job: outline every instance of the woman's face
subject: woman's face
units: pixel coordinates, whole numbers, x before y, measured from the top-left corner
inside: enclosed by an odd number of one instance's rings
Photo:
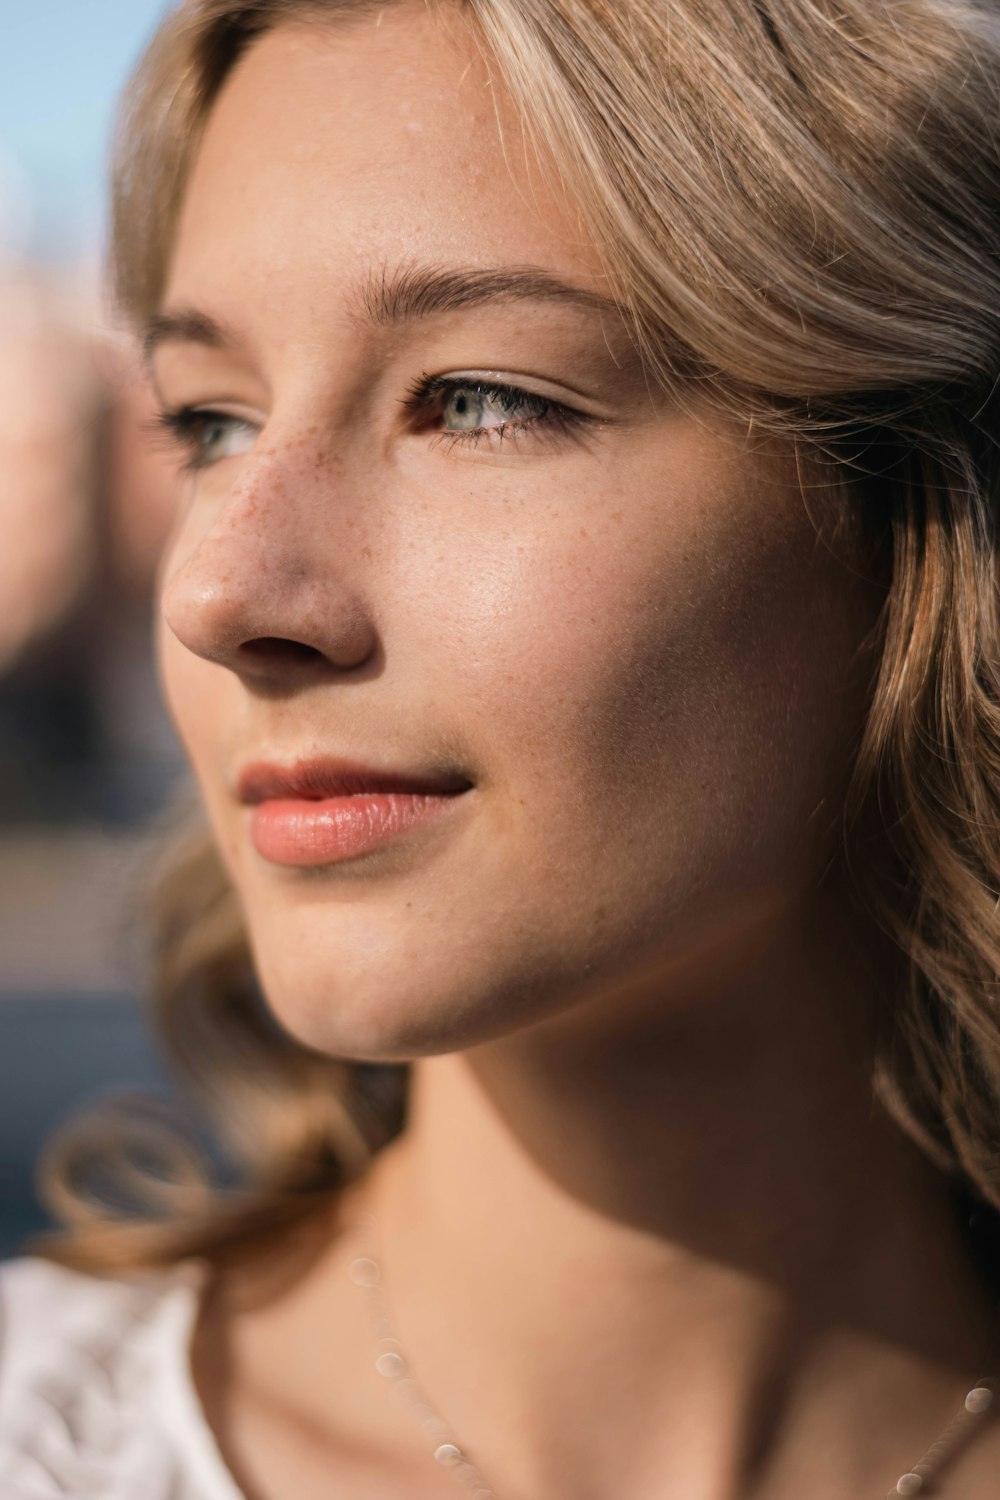
[[[399,1059],[483,1042],[637,972],[660,984],[698,951],[726,949],[789,912],[828,854],[849,736],[860,711],[851,658],[872,617],[873,596],[816,536],[788,457],[765,453],[740,429],[651,392],[582,224],[537,164],[460,18],[408,0],[360,20],[280,26],[238,63],[214,108],[191,175],[151,358],[164,407],[214,412],[176,419],[198,468],[188,479],[161,574],[160,658],[168,702],[193,763],[222,856],[243,904],[261,982],[279,1019],[307,1043],[342,1056]]]

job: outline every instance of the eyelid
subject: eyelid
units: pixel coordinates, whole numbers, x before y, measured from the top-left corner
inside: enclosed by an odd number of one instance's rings
[[[564,381],[556,381],[542,374],[526,371],[515,371],[491,368],[450,370],[443,376],[424,376],[423,379],[438,379],[459,384],[467,383],[487,387],[494,385],[499,387],[523,391],[525,395],[536,396],[560,404],[572,406],[579,401],[585,407],[594,407],[597,403],[597,397]]]
[[[526,399],[547,403],[553,408],[598,421],[598,415],[578,407],[566,398],[564,393],[552,393],[552,382],[538,381],[531,377],[511,376],[501,372],[480,370],[469,372],[462,371],[443,374],[423,373],[410,384],[401,404],[412,410],[420,410],[431,404],[433,398],[459,390],[473,390],[502,397],[520,396]]]

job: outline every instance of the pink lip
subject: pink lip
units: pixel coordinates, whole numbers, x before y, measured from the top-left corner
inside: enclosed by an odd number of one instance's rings
[[[441,815],[471,784],[464,778],[377,770],[352,762],[324,759],[301,762],[287,768],[259,762],[245,767],[237,779],[237,796],[251,807],[250,834],[257,852],[267,861],[284,866],[307,866],[351,859]]]

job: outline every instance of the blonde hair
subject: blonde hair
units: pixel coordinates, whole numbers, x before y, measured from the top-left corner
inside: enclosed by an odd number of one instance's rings
[[[876,664],[844,813],[859,897],[900,949],[905,979],[888,1007],[873,1080],[887,1107],[935,1160],[984,1200],[1000,1206],[1000,645],[997,556],[1000,347],[1000,11],[986,0],[464,0],[449,0],[472,27],[495,75],[519,106],[527,133],[577,203],[656,380],[713,402],[795,445],[804,466],[859,514],[890,575],[874,644]],[[302,1216],[359,1173],[405,1121],[406,1069],[361,1067],[317,1055],[287,1037],[269,1017],[254,982],[236,899],[197,816],[164,865],[156,902],[157,1022],[182,1073],[192,1081],[245,1168],[239,1189],[214,1188],[160,1120],[119,1140],[147,1143],[137,1213],[114,1213],[79,1187],[88,1160],[106,1150],[106,1131],[60,1139],[44,1163],[43,1188],[70,1229],[40,1249],[90,1270],[149,1265],[232,1246]],[[188,0],[164,22],[126,97],[115,177],[114,262],[121,305],[137,323],[157,308],[190,159],[220,83],[254,37],[289,18],[327,22],[379,9],[384,0]]]

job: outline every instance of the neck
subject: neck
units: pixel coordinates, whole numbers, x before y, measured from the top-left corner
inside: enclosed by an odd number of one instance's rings
[[[717,1500],[813,1493],[840,1500],[880,1494],[932,1444],[985,1361],[986,1306],[953,1226],[944,1185],[873,1102],[863,1042],[875,994],[888,978],[869,952],[852,956],[839,915],[826,909],[792,914],[730,947],[727,964],[661,973],[486,1045],[414,1063],[407,1129],[380,1159],[370,1184],[397,1333],[422,1386],[502,1500],[555,1492],[599,1500],[613,1494]]]

